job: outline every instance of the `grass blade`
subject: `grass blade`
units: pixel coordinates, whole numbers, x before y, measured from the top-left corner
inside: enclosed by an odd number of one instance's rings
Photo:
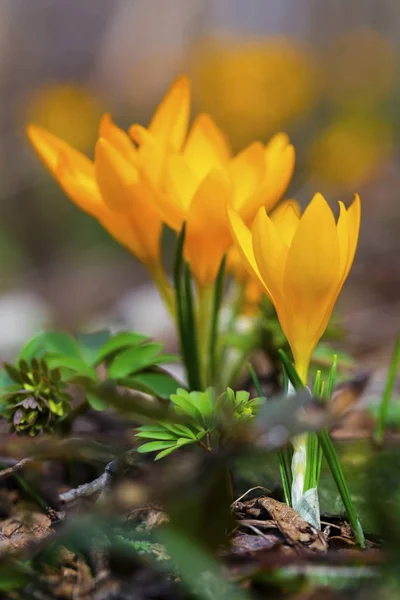
[[[336,484],[344,506],[355,536],[356,540],[362,548],[365,548],[365,541],[362,528],[357,516],[354,505],[349,492],[336,450],[328,431],[327,430],[323,430],[317,434],[319,442],[322,448],[324,455]]]
[[[184,330],[186,353],[186,368],[188,373],[189,385],[191,390],[201,391],[203,386],[201,381],[199,357],[198,352],[197,331],[194,310],[194,302],[192,288],[192,281],[189,263],[186,263],[184,270],[184,301],[183,309],[185,325]]]
[[[388,409],[392,393],[396,379],[396,377],[400,362],[400,335],[396,341],[387,377],[385,388],[383,394],[379,412],[377,425],[375,435],[375,441],[379,444],[383,443],[384,434],[387,418]]]
[[[225,276],[226,256],[224,254],[218,273],[215,285],[211,325],[208,348],[209,360],[209,382],[211,385],[215,382],[215,378],[217,370],[217,345],[218,333],[219,315],[223,297]]]
[[[294,366],[285,352],[281,349],[279,349],[278,352],[282,362],[283,366],[288,378],[292,384],[295,389],[303,389],[304,385]]]
[[[179,235],[177,241],[173,271],[173,275],[176,304],[176,314],[182,358],[186,370],[188,383],[191,390],[202,390],[198,361],[197,340],[193,304],[193,297],[191,287],[191,279],[189,266],[184,261],[183,252],[186,230],[186,224],[185,222]]]

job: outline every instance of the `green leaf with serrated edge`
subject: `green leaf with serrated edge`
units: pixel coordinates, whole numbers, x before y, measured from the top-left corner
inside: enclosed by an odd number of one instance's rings
[[[133,346],[139,346],[149,339],[147,335],[135,332],[120,332],[111,337],[99,350],[94,363],[98,364],[103,361],[111,355],[124,349]]]
[[[111,338],[111,334],[110,330],[100,330],[100,331],[89,333],[82,333],[77,336],[77,340],[80,347],[82,356],[85,361],[93,367],[96,363],[97,356],[99,352],[104,346],[107,341]]]
[[[172,375],[160,369],[159,371],[146,371],[138,373],[133,376],[119,379],[119,384],[130,389],[141,391],[162,399],[169,399],[171,395],[175,393],[181,383],[176,381]]]
[[[59,368],[67,378],[78,376],[87,378],[97,383],[98,379],[96,370],[91,367],[82,360],[78,358],[71,357],[63,355],[47,355],[46,360],[47,364],[50,369]]]
[[[142,445],[137,448],[138,453],[145,453],[166,449],[172,447],[176,447],[176,442],[166,441],[154,441],[152,442],[148,442]]]
[[[109,378],[118,379],[133,374],[152,365],[158,353],[162,350],[163,346],[161,344],[153,343],[140,346],[129,348],[123,351],[115,357],[109,367],[108,374]]]

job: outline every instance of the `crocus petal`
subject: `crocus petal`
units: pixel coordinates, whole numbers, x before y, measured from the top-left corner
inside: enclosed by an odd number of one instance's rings
[[[270,292],[270,297],[281,319],[285,319],[285,307],[283,291],[283,275],[288,252],[288,248],[277,231],[275,225],[266,213],[265,209],[261,208],[257,214],[252,229],[252,240],[255,259],[263,281]]]
[[[265,176],[254,196],[252,202],[244,205],[241,211],[241,216],[246,223],[251,223],[254,219],[260,207],[264,207],[268,213],[281,198],[287,188],[293,173],[295,161],[295,152],[293,146],[289,144],[286,134],[276,134],[265,148]]]
[[[229,205],[227,210],[230,227],[233,241],[238,252],[250,276],[256,278],[263,287],[268,295],[271,296],[270,292],[266,287],[257,264],[254,254],[252,238],[252,234],[250,230],[246,225],[238,214]]]
[[[90,177],[94,177],[94,167],[92,162],[84,155],[75,149],[67,143],[44,129],[35,125],[28,125],[27,132],[30,140],[38,154],[46,166],[54,176],[58,165],[59,155],[61,151],[67,157],[70,163],[73,163],[75,169],[84,173]]]
[[[284,293],[288,304],[290,300],[292,330],[288,339],[296,359],[304,360],[304,356],[310,357],[331,316],[326,311],[337,291],[340,273],[340,266],[338,236],[334,216],[329,206],[321,194],[316,194],[301,219],[289,250],[284,276]]]
[[[233,181],[235,194],[233,200],[233,207],[238,213],[245,203],[252,202],[255,191],[263,179],[265,172],[264,147],[260,142],[254,142],[232,159],[229,165],[229,173]]]
[[[121,155],[125,156],[125,158],[135,164],[137,160],[137,152],[130,138],[126,132],[114,124],[109,114],[104,114],[101,119],[99,129],[99,137],[108,141]]]
[[[190,84],[189,79],[185,76],[180,76],[173,82],[165,96],[158,107],[149,125],[149,130],[151,133],[164,148],[170,147],[175,150],[180,150],[186,136],[188,124],[190,107]]]
[[[96,178],[102,195],[106,203],[110,208],[122,211],[130,209],[131,198],[127,191],[129,187],[138,183],[139,177],[138,171],[132,163],[125,159],[115,147],[110,144],[107,140],[101,138],[96,142],[95,155],[95,166]]]
[[[228,163],[230,156],[229,149],[225,137],[208,114],[199,114],[195,120],[191,128],[183,153],[193,173],[197,176],[199,180],[205,177],[213,168],[224,168]]]
[[[349,236],[349,225],[348,216],[346,208],[343,203],[344,202],[339,201],[339,207],[340,211],[338,220],[337,225],[337,230],[339,247],[340,267],[341,278],[344,280],[346,277],[347,271],[347,267],[349,260],[350,241]]]
[[[70,160],[70,156],[62,151],[59,152],[57,164],[54,175],[64,191],[71,200],[80,208],[89,214],[97,218],[103,217],[108,211],[100,194],[95,178],[87,176],[85,172],[79,171],[76,167],[76,163]]]
[[[153,194],[150,189],[139,177],[137,170],[117,152],[118,151],[105,140],[101,139],[96,143],[96,155],[95,162],[97,179],[100,191],[106,204],[117,213],[121,214],[130,227],[130,235],[137,249],[135,254],[145,265],[156,264],[159,260],[159,248],[162,225],[160,216],[154,202]]]
[[[289,248],[299,224],[300,216],[300,208],[298,204],[295,200],[287,200],[279,205],[272,213],[270,217],[275,226],[278,233],[281,238]]]
[[[231,194],[230,184],[223,172],[212,171],[201,183],[194,195],[187,218],[185,249],[186,255],[196,279],[201,286],[215,281],[224,253],[228,250],[232,240],[227,220],[226,210]]]

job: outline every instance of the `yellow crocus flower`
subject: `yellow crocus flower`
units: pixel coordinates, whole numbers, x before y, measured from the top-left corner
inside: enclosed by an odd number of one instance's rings
[[[34,125],[28,126],[28,135],[33,145],[43,162],[71,200],[86,212],[95,217],[114,238],[129,249],[148,269],[165,297],[166,278],[161,265],[160,250],[160,241],[162,229],[162,218],[154,200],[154,191],[142,174],[145,157],[141,151],[137,149],[128,135],[114,124],[109,115],[104,115],[100,122],[99,137],[95,149],[95,157],[93,161],[50,132]],[[174,82],[156,111],[148,128],[162,154],[166,154],[170,148],[177,152],[185,139],[188,124],[190,100],[189,82],[186,77],[181,77]]]
[[[208,115],[200,114],[194,121],[182,151],[167,155],[164,169],[160,170],[159,151],[150,131],[136,128],[130,131],[140,144],[140,150],[147,155],[146,165],[148,179],[157,191],[158,206],[166,223],[175,231],[179,231],[186,220],[185,256],[199,285],[203,287],[214,282],[223,256],[232,244],[232,239],[226,212],[227,206],[232,206],[246,223],[251,223],[261,205],[269,210],[275,205],[285,191],[293,172],[295,156],[293,147],[285,134],[277,134],[266,146],[256,141],[233,158],[223,134]],[[158,184],[160,172],[163,176],[163,186]]]
[[[269,216],[261,207],[250,230],[233,209],[229,209],[229,218],[235,244],[249,270],[259,281],[274,305],[283,330],[292,350],[297,370],[305,383],[312,354],[328,323],[335,303],[353,262],[358,240],[360,221],[360,201],[357,194],[348,209],[339,201],[340,213],[337,223],[328,204],[321,194],[316,194],[302,216],[296,201],[286,201]]]

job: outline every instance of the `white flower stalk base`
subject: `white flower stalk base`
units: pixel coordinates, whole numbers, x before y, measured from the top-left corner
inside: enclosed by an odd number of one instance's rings
[[[292,462],[292,487],[291,496],[293,509],[297,511],[301,517],[314,526],[320,529],[320,515],[318,493],[317,488],[312,488],[308,490],[304,491],[305,478],[307,461],[307,434],[296,436],[292,441],[294,452]],[[295,395],[296,391],[289,381],[287,396]]]
[[[293,478],[292,485],[292,506],[300,515],[305,520],[320,530],[320,515],[318,493],[317,488],[312,488],[308,490],[304,491],[304,487],[307,459],[307,433],[293,439],[292,442],[294,448],[294,452],[292,460],[292,474]]]

